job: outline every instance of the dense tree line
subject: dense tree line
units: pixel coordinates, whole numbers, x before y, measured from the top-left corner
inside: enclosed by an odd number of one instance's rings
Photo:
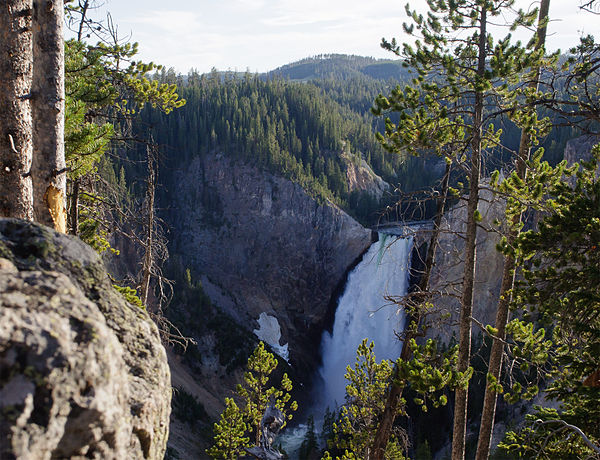
[[[396,202],[400,195],[389,193],[380,200],[367,193],[351,189],[346,173],[351,161],[357,166],[363,158],[373,170],[402,194],[433,188],[443,173],[443,161],[431,157],[417,158],[402,151],[390,154],[377,142],[375,134],[385,132],[384,119],[371,115],[370,110],[377,95],[391,90],[399,83],[405,84],[413,76],[396,61],[384,61],[354,56],[325,55],[296,62],[265,75],[214,71],[208,74],[200,74],[193,70],[186,75],[178,75],[171,69],[157,72],[153,78],[162,85],[177,85],[180,94],[187,102],[186,106],[167,116],[158,109],[145,110],[137,119],[137,133],[146,133],[150,126],[157,144],[164,146],[166,160],[170,166],[180,166],[194,156],[220,151],[295,181],[320,200],[330,200],[341,206],[365,225],[372,225],[380,219],[385,207]],[[511,152],[518,149],[519,128],[504,115],[498,120],[500,141],[497,146],[491,146],[482,167],[484,175],[511,162]],[[556,164],[561,157],[566,141],[576,135],[577,129],[566,125],[553,131],[541,141],[549,161]],[[454,183],[464,179],[464,173],[455,172],[451,178]],[[392,112],[389,116],[393,122],[399,122],[399,114]],[[431,216],[432,209],[426,208],[418,216]],[[405,206],[399,212],[405,215],[414,208]],[[548,114],[557,118],[549,109]]]
[[[186,78],[165,71],[156,75],[157,81],[178,84],[180,94],[187,102],[186,106],[166,117],[157,110],[149,110],[139,116],[139,130],[152,126],[156,141],[168,150],[167,160],[170,165],[181,165],[194,156],[220,151],[297,182],[316,197],[330,200],[342,206],[366,223],[382,205],[378,200],[350,189],[346,172],[350,163],[357,165],[364,159],[374,172],[390,183],[409,191],[430,185],[436,176],[422,164],[404,156],[387,154],[378,143],[373,132],[373,117],[367,112],[373,97],[382,87],[353,80],[342,85],[323,80],[312,83],[291,82],[279,78],[264,79],[257,75],[214,72],[202,75],[192,72]],[[345,89],[352,89],[347,103],[340,101]]]

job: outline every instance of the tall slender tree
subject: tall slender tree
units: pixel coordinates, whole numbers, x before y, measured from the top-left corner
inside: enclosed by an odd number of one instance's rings
[[[35,220],[64,233],[66,232],[66,172],[64,141],[65,93],[64,86],[64,2],[60,0],[34,0],[32,22],[33,44],[32,110],[33,120],[33,154],[32,172]]]
[[[503,13],[508,13],[514,2],[495,0],[459,0],[451,2],[428,0],[429,11],[426,17],[406,7],[412,23],[403,27],[406,32],[417,36],[414,45],[405,43],[401,49],[394,40],[383,43],[387,48],[404,57],[407,63],[418,74],[411,85],[393,90],[389,98],[381,96],[376,100],[375,112],[393,111],[401,113],[397,125],[387,118],[385,134],[380,137],[390,151],[404,150],[415,153],[427,148],[438,149],[442,146],[450,147],[452,160],[462,168],[468,180],[465,230],[464,237],[464,268],[459,317],[459,343],[457,371],[467,374],[470,360],[477,231],[480,214],[478,210],[482,155],[485,150],[500,144],[500,132],[491,124],[507,110],[519,111],[515,77],[525,68],[530,67],[533,59],[520,45],[511,43],[510,35],[496,43],[488,30],[489,21]],[[455,397],[452,460],[464,459],[466,431],[468,384],[457,386]],[[518,24],[531,25],[534,20],[531,14],[517,13]]]
[[[467,214],[464,269],[459,326],[459,351],[457,370],[464,373],[469,366],[471,351],[471,321],[473,306],[473,295],[476,259],[477,216],[478,212],[482,141],[482,123],[484,103],[484,82],[487,51],[487,19],[489,5],[482,3],[474,13],[479,17],[479,33],[473,37],[477,44],[477,64],[473,119],[473,124],[471,134],[471,160],[469,180],[469,193],[467,207]],[[455,389],[455,399],[452,450],[452,460],[462,460],[464,456],[466,434],[467,414],[468,386]]]
[[[32,159],[32,125],[30,101],[32,66],[31,0],[7,0],[0,5],[0,210],[0,216],[33,220],[33,195],[30,171]]]
[[[493,338],[488,367],[488,374],[476,454],[476,460],[486,460],[489,456],[491,445],[497,396],[497,383],[500,378],[500,374],[506,329],[509,317],[509,309],[514,285],[517,262],[515,252],[509,252],[505,257],[495,324],[495,333]],[[529,159],[530,150],[535,141],[530,129],[522,127],[520,142],[516,160],[515,174],[517,181],[525,182],[527,173],[527,163]],[[506,248],[513,248],[520,232],[523,207],[509,197],[509,203],[507,207],[507,216],[510,220],[506,244]],[[535,46],[535,52],[543,52],[544,48],[547,28],[550,0],[542,0],[540,5]],[[531,70],[530,81],[527,86],[534,91],[538,90],[538,82],[540,75],[540,67],[538,66]],[[535,108],[531,109],[535,115]]]

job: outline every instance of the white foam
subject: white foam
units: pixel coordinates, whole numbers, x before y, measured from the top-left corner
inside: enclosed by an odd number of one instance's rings
[[[336,311],[332,333],[324,332],[322,339],[322,357],[323,363],[320,373],[324,386],[318,402],[322,410],[326,407],[332,409],[344,403],[345,389],[347,382],[344,377],[347,365],[354,365],[357,348],[363,339],[367,338],[375,343],[375,354],[378,360],[387,359],[393,360],[397,359],[401,350],[401,344],[395,333],[404,330],[405,314],[383,298],[387,295],[402,296],[408,292],[410,260],[413,243],[412,237],[399,237],[380,234],[380,241],[371,246],[361,261],[349,275],[344,294],[340,297]]]

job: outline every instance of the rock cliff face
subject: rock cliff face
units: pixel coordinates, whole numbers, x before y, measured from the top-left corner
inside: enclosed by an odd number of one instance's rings
[[[477,251],[477,264],[474,294],[473,317],[485,325],[494,324],[503,266],[503,257],[495,248],[500,239],[499,234],[484,230],[495,228],[492,221],[504,218],[504,202],[493,196],[491,191],[482,190],[479,208],[484,220],[478,230]],[[461,204],[454,207],[447,212],[444,219],[444,228],[436,255],[436,265],[431,281],[432,290],[440,292],[438,304],[452,316],[452,321],[458,320],[459,300],[448,295],[460,295],[463,271],[464,240],[456,236],[464,234],[466,219],[466,206]],[[565,147],[564,158],[570,166],[575,162],[586,161],[591,158],[591,148],[600,141],[600,136],[586,135],[568,141]],[[446,341],[459,331],[456,325],[429,331],[430,336],[437,336]],[[479,334],[481,330],[474,325],[473,334]],[[537,221],[538,215],[532,220]]]
[[[203,286],[212,301],[250,330],[259,328],[258,319],[263,312],[277,319],[281,329],[281,345],[289,344],[290,362],[294,365],[314,367],[321,333],[328,313],[328,306],[337,285],[342,281],[347,270],[371,243],[371,233],[330,202],[320,204],[296,184],[218,154],[203,157],[196,157],[182,170],[176,171],[170,183],[176,183],[179,190],[171,192],[169,222],[173,229],[173,252],[181,258],[184,264],[195,272],[204,275]]]
[[[436,255],[436,262],[430,282],[430,289],[438,294],[435,304],[443,314],[450,313],[450,319],[443,327],[429,329],[428,337],[437,337],[446,343],[454,336],[458,337],[458,324],[464,264],[464,237],[466,222],[466,202],[453,207],[445,214]],[[479,210],[483,218],[477,235],[477,261],[474,290],[473,317],[485,325],[494,324],[503,266],[503,257],[495,248],[500,239],[498,233],[484,230],[494,228],[493,220],[502,218],[504,210],[504,202],[494,197],[492,192],[482,190]],[[472,334],[477,335],[482,332],[474,325]]]
[[[22,221],[1,219],[0,228],[0,458],[29,460],[59,458],[130,459],[162,459],[166,448],[171,398],[170,376],[165,351],[160,342],[157,329],[145,311],[128,303],[115,291],[96,253],[78,239],[59,234],[45,227]]]
[[[368,193],[373,197],[380,200],[384,193],[390,189],[390,185],[374,172],[364,159],[361,158],[359,162],[355,163],[349,154],[344,154],[343,156],[346,166],[346,179],[347,179],[350,191],[364,191]]]
[[[570,140],[566,143],[564,154],[564,159],[567,160],[568,165],[571,165],[576,162],[585,161],[589,161],[591,157],[591,151],[592,147],[600,142],[600,136],[594,135],[585,135]]]

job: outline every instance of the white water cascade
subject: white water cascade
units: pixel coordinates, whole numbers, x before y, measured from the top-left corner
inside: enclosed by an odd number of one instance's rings
[[[375,354],[378,360],[386,359],[395,360],[401,351],[401,344],[394,332],[400,332],[404,329],[405,316],[403,311],[399,311],[396,306],[385,300],[383,296],[390,295],[395,297],[406,295],[408,287],[410,263],[413,240],[412,236],[401,237],[379,233],[379,242],[373,243],[361,261],[349,275],[344,292],[338,301],[332,333],[324,332],[321,345],[323,365],[320,371],[323,385],[316,402],[322,411],[326,408],[335,409],[344,402],[345,390],[347,383],[344,377],[347,365],[355,364],[356,350],[364,337],[375,342]]]
[[[375,342],[375,354],[378,360],[387,359],[396,360],[400,353],[402,345],[394,333],[404,330],[405,314],[383,298],[388,294],[395,297],[405,295],[408,291],[410,262],[413,243],[412,236],[402,237],[380,233],[378,242],[373,243],[360,262],[348,276],[344,292],[338,301],[332,333],[325,331],[322,337],[321,350],[323,363],[320,372],[321,382],[316,384],[317,393],[314,397],[312,410],[318,431],[321,425],[326,408],[337,411],[344,402],[347,382],[344,377],[347,365],[354,365],[357,349],[364,337]],[[307,430],[306,424],[301,424],[293,428],[287,429],[279,439],[291,459],[295,459]]]

